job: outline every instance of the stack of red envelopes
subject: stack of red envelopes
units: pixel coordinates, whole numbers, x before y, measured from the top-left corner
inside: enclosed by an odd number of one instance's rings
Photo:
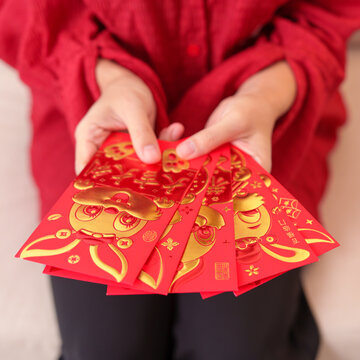
[[[235,295],[239,295],[289,270],[317,261],[319,255],[339,245],[297,200],[247,154],[232,146],[225,145],[206,156],[189,161],[178,158],[175,149],[177,142],[159,142],[162,153],[162,162],[150,166],[141,162],[134,151],[129,136],[123,133],[117,133],[110,136],[79,176],[74,180],[17,254],[18,257],[45,264],[45,274],[105,284],[109,295],[154,293],[158,294],[198,292],[205,298],[222,292],[233,291]]]

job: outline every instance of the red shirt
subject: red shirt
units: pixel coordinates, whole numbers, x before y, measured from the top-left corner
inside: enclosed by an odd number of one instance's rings
[[[176,120],[185,124],[187,136],[202,128],[212,111],[223,98],[233,94],[244,80],[253,74],[279,60],[287,60],[295,73],[298,89],[296,101],[292,108],[277,124],[273,138],[273,174],[316,215],[316,206],[324,190],[327,173],[325,159],[335,141],[337,127],[343,123],[345,114],[337,89],[344,76],[345,43],[351,32],[360,27],[360,4],[358,0],[331,0],[297,1],[275,0],[190,0],[181,2],[169,0],[82,0],[0,0],[0,57],[18,69],[22,79],[31,89],[33,98],[32,119],[33,125],[32,164],[34,177],[39,187],[44,212],[48,210],[74,176],[74,152],[73,133],[76,125],[99,95],[94,74],[96,59],[100,57],[111,59],[128,68],[142,78],[152,91],[157,104],[157,130]]]

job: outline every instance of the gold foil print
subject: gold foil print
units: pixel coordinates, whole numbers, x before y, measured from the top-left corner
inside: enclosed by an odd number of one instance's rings
[[[107,146],[104,150],[104,153],[107,158],[110,158],[116,161],[121,160],[126,157],[133,154],[135,152],[131,142],[121,142],[123,143],[119,143]]]
[[[173,280],[169,289],[169,293],[176,281],[185,275],[189,273],[195,269],[199,264],[200,263],[200,259],[196,259],[186,262],[183,263],[183,267],[177,272]]]
[[[244,270],[246,273],[247,271],[248,276],[257,275],[259,274],[259,267],[255,267],[254,265],[250,265],[249,268]]]
[[[220,281],[225,280],[229,280],[230,278],[230,272],[229,263],[227,262],[215,262],[215,280],[219,280]]]
[[[71,230],[67,229],[61,229],[56,232],[55,237],[59,239],[66,239],[71,236],[72,233]]]
[[[307,228],[300,228],[296,230],[300,231],[298,232],[309,231],[315,233],[315,236],[318,234],[322,235],[325,238],[313,237],[315,238],[306,238],[304,234],[305,241],[309,244],[318,243],[334,243],[333,239],[331,237],[324,233],[318,230]]]
[[[95,183],[94,181],[87,179],[83,179],[79,178],[77,179],[76,179],[73,186],[77,189],[80,190],[85,190],[94,187]]]
[[[156,280],[150,275],[144,271],[143,270],[141,271],[139,276],[138,279],[150,287],[154,289],[157,289],[162,280],[163,276],[163,263],[161,255],[158,249],[155,246],[155,250],[156,250],[160,260],[160,265],[159,274]]]
[[[162,197],[164,198],[158,198],[154,199],[154,203],[160,208],[171,208],[175,203],[175,201],[173,200],[168,199],[167,197]]]
[[[54,221],[59,219],[63,216],[60,214],[53,214],[49,216],[48,216],[47,220],[52,221]]]
[[[81,191],[73,196],[73,201],[78,204],[82,205],[101,206],[105,208],[114,208],[120,211],[125,211],[135,217],[146,220],[157,220],[161,215],[156,205],[148,198],[130,189],[120,189],[113,187],[97,187]]]
[[[20,258],[50,256],[62,254],[73,249],[74,248],[79,244],[81,240],[77,239],[71,242],[65,246],[57,249],[30,249],[34,244],[42,242],[48,240],[54,239],[57,237],[54,235],[48,235],[35,240],[29,243],[23,250],[20,255]]]
[[[294,255],[288,256],[284,256],[274,252],[266,247],[260,243],[259,244],[260,246],[263,251],[272,257],[280,261],[285,262],[292,263],[301,262],[305,260],[310,256],[310,252],[308,250],[297,248],[289,247],[284,245],[276,244],[271,244],[269,245],[275,248],[286,250],[292,253]]]
[[[117,241],[117,246],[122,249],[127,249],[131,247],[133,243],[133,240],[129,238],[122,238]]]
[[[77,264],[80,260],[80,256],[78,255],[70,255],[68,258],[68,263],[73,264]]]
[[[199,211],[198,216],[196,220],[196,223],[201,224],[206,224],[208,226],[214,227],[218,229],[221,229],[225,224],[224,218],[222,216],[218,211],[208,206],[206,206],[202,205]],[[201,223],[201,218],[205,220],[205,223]]]
[[[268,176],[264,174],[259,174],[260,177],[263,181],[266,187],[269,188],[271,185],[271,178]]]
[[[146,231],[143,235],[143,237],[142,237],[145,242],[152,242],[156,240],[157,236],[157,232],[152,230],[150,230]]]
[[[257,194],[258,193],[251,193],[242,197],[236,196],[233,200],[233,206],[235,211],[244,212],[245,212],[257,209],[265,203],[263,198],[262,196]]]
[[[167,239],[167,240],[161,243],[161,245],[166,247],[169,251],[172,251],[175,247],[179,245],[179,243],[170,238]]]
[[[89,251],[92,259],[95,264],[102,270],[114,277],[117,282],[121,282],[125,276],[127,272],[128,266],[126,258],[118,248],[112,244],[108,244],[109,248],[117,255],[120,260],[122,265],[120,273],[118,270],[101,260],[98,253],[98,245],[90,245],[89,247]]]
[[[190,165],[189,161],[179,158],[177,154],[176,153],[175,149],[167,149],[163,152],[162,159],[162,166],[164,171],[167,172],[179,173],[184,170],[189,168],[191,166]]]

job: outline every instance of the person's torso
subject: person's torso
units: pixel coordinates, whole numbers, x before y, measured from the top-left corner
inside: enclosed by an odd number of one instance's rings
[[[170,109],[174,106],[187,89],[212,69],[222,63],[225,59],[247,47],[256,36],[271,19],[278,8],[288,2],[287,0],[229,0],[225,1],[207,0],[184,0],[180,1],[166,0],[127,0],[123,1],[103,0],[98,2],[87,0],[87,6],[107,29],[114,35],[119,43],[128,51],[135,56],[147,62],[160,77],[167,95]]]

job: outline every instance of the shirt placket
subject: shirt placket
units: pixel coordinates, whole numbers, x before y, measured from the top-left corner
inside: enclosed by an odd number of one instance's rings
[[[193,0],[189,1],[183,1],[184,9],[182,16],[181,27],[181,34],[182,44],[181,48],[183,53],[183,62],[184,68],[183,70],[186,76],[189,80],[189,84],[194,83],[206,74],[208,65],[208,55],[207,28],[206,5],[204,0]]]

